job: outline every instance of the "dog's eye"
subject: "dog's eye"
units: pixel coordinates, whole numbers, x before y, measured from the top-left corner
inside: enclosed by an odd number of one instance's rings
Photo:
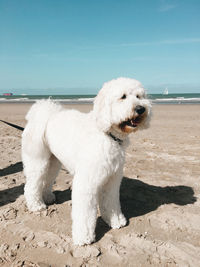
[[[125,94],[120,98],[122,99],[126,99],[126,94]]]
[[[136,95],[136,98],[140,99],[141,98],[140,95]]]

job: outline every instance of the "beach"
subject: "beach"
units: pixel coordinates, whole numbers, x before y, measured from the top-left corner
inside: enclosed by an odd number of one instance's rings
[[[199,189],[200,177],[200,105],[177,105],[153,105],[153,113],[150,128],[146,130],[136,132],[130,136],[131,143],[126,152],[126,159],[124,169],[124,175],[120,193],[122,210],[128,220],[127,226],[118,230],[109,228],[99,215],[96,228],[97,241],[89,246],[80,247],[72,245],[71,232],[71,210],[72,206],[71,197],[72,176],[62,167],[53,188],[56,196],[56,203],[49,206],[47,210],[33,213],[28,211],[25,202],[23,191],[25,181],[21,159],[21,131],[0,122],[0,262],[0,266],[37,266],[44,267],[51,266],[55,267],[68,266],[122,266],[127,267],[138,266],[187,266],[196,267],[200,266],[200,193]],[[30,103],[0,103],[0,119],[25,127],[25,115],[31,105]],[[92,108],[92,104],[64,104],[65,108],[74,108],[87,113]]]

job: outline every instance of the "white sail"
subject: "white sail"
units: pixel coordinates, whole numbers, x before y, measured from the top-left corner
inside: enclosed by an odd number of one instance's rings
[[[163,95],[168,95],[168,93],[169,93],[167,88],[166,87],[163,93]]]

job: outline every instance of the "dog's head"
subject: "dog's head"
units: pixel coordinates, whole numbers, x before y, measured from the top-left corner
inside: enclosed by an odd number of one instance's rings
[[[126,78],[119,78],[105,83],[95,99],[94,104],[94,112],[98,128],[104,132],[108,132],[113,129],[119,133],[124,134],[128,134],[142,128],[147,128],[149,124],[150,115],[151,111],[151,106],[150,101],[146,99],[146,95],[145,91],[140,82],[134,79]]]

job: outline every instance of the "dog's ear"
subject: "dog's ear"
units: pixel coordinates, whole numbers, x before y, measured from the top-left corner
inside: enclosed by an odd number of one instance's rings
[[[111,110],[111,105],[109,105],[108,96],[106,98],[106,90],[103,90],[106,88],[102,88],[96,97],[94,103],[94,107],[93,109],[95,118],[97,125],[97,126],[100,131],[107,132],[110,130],[111,124],[111,114],[112,108]]]

